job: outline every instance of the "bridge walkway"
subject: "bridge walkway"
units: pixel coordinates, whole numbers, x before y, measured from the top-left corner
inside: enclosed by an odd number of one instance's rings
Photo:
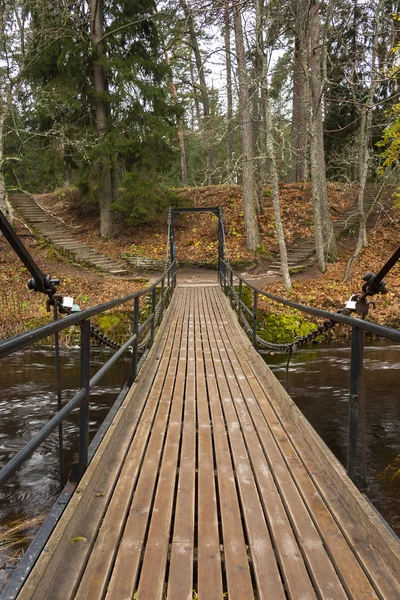
[[[178,287],[157,340],[143,368],[106,435],[48,543],[18,597],[19,599],[156,600],[243,600],[370,599],[375,598],[396,599],[400,598],[400,545],[344,473],[342,467],[306,421],[243,334],[219,287],[196,287]]]

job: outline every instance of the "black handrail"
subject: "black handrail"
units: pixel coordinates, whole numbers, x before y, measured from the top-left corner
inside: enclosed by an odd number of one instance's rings
[[[161,277],[148,288],[123,297],[68,316],[0,343],[0,358],[10,355],[52,335],[79,323],[81,331],[81,386],[77,394],[62,407],[28,443],[0,470],[0,486],[7,482],[40,445],[76,407],[80,405],[80,416],[79,437],[80,441],[79,464],[79,480],[87,468],[88,460],[88,450],[89,398],[90,392],[111,367],[128,349],[132,347],[132,357],[131,372],[128,380],[129,384],[133,383],[138,371],[138,337],[150,323],[151,331],[149,347],[153,344],[157,309],[162,320],[164,303],[169,303],[176,286],[176,264],[174,260]],[[90,348],[90,318],[116,307],[134,300],[133,319],[133,334],[109,359],[89,381]],[[139,298],[150,294],[152,298],[152,311],[148,318],[139,327]],[[161,293],[159,302],[155,304],[156,294],[156,289],[161,283]]]
[[[376,335],[380,337],[384,337],[393,341],[400,342],[400,331],[395,329],[380,325],[354,317],[350,317],[339,313],[334,313],[299,303],[291,301],[267,292],[255,286],[239,275],[235,273],[228,262],[222,260],[221,262],[224,268],[222,270],[223,284],[220,285],[225,289],[225,287],[231,291],[236,292],[231,282],[231,278],[227,276],[231,274],[259,296],[263,296],[276,302],[314,316],[357,327],[362,330]],[[248,311],[248,306],[240,299],[241,307]],[[252,313],[254,316],[254,309]]]
[[[379,325],[357,318],[338,313],[334,313],[285,299],[258,288],[233,271],[227,259],[219,259],[219,282],[226,295],[230,297],[231,305],[236,307],[240,323],[244,311],[249,314],[252,322],[248,328],[248,333],[251,337],[253,346],[257,349],[257,317],[258,297],[263,296],[276,302],[310,315],[353,327],[352,328],[349,407],[348,428],[347,468],[347,473],[351,480],[362,489],[367,489],[366,476],[365,410],[363,372],[364,331],[400,343],[400,331],[395,329]],[[253,301],[251,310],[243,301],[242,296],[243,284],[252,290]],[[359,432],[361,439],[361,474],[357,471],[358,459],[358,440]],[[383,276],[382,268],[375,280],[380,282]],[[239,293],[235,288],[233,282],[234,277],[238,281]],[[393,264],[399,259],[400,251],[395,257]],[[282,344],[288,351],[291,344]],[[388,272],[387,268],[384,273]]]

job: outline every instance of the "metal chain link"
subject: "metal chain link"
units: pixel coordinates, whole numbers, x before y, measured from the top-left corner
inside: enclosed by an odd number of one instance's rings
[[[109,347],[113,349],[118,350],[122,347],[114,340],[105,335],[98,329],[91,325],[90,330],[91,337],[95,339],[100,342],[104,346]],[[151,337],[151,330],[149,330],[144,338],[138,345],[138,349],[142,349],[146,347]],[[159,319],[161,312],[161,303],[156,310],[154,320],[154,328],[159,324]],[[131,351],[130,347],[127,351]]]
[[[277,352],[285,352],[296,351],[299,346],[302,346],[314,340],[334,327],[336,323],[330,320],[326,320],[321,326],[319,326],[314,330],[303,336],[298,336],[291,342],[278,344],[266,341],[257,334],[256,337],[256,343],[257,347],[265,348]],[[242,309],[239,313],[239,320],[243,326],[244,330],[249,337],[253,339],[253,330],[246,317]],[[234,297],[232,301],[237,311],[239,306],[239,300],[234,292]],[[342,308],[340,310],[336,312],[342,312]]]

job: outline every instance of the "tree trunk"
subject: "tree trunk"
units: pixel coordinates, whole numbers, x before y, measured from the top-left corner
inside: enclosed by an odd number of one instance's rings
[[[305,102],[305,90],[306,80],[302,58],[306,51],[306,31],[296,32],[295,41],[293,71],[293,95],[292,118],[292,143],[291,160],[292,164],[291,181],[296,183],[306,181],[307,177],[307,110]],[[299,28],[302,20],[299,21]]]
[[[4,85],[0,86],[0,209],[9,221],[13,224],[13,213],[11,205],[8,198],[7,190],[4,175],[4,130],[6,118],[10,107],[12,90],[11,85],[11,81],[4,81]],[[6,28],[10,18],[11,8],[11,1],[5,0],[0,7],[0,41],[7,52],[7,41]]]
[[[202,60],[192,13],[185,0],[180,0],[180,4],[184,12],[189,29],[190,42],[193,50],[200,83],[200,91],[202,100],[203,108],[204,135],[205,139],[207,163],[207,177],[209,185],[213,184],[215,167],[214,162],[214,153],[212,145],[213,134],[210,121],[210,105],[207,86],[205,77],[204,66]]]
[[[225,50],[226,75],[227,93],[227,178],[230,184],[232,182],[232,169],[233,147],[233,101],[232,78],[231,42],[230,14],[229,13],[229,0],[225,0],[224,17],[224,28]]]
[[[99,135],[100,139],[104,137],[108,126],[108,107],[105,98],[107,91],[106,79],[103,65],[102,64],[102,48],[101,41],[103,34],[103,7],[102,0],[89,0],[91,27],[91,38],[93,50],[93,74],[95,97],[96,128]],[[113,190],[111,169],[106,159],[104,164],[97,166],[99,179],[102,184],[99,194],[100,220],[100,233],[103,238],[112,235],[112,217],[110,208],[113,198],[112,190]]]
[[[190,70],[191,79],[191,83],[193,91],[193,95],[197,125],[200,130],[201,127],[201,115],[200,106],[197,88],[195,82],[194,72],[192,60],[192,56],[190,56],[189,64]]]
[[[381,17],[381,12],[383,4],[383,0],[381,0],[375,14],[375,29],[373,37],[371,60],[370,78],[371,82],[368,92],[366,106],[361,109],[363,110],[360,127],[359,171],[359,178],[360,184],[358,196],[358,208],[359,226],[357,248],[359,248],[357,254],[359,253],[362,247],[368,246],[366,226],[366,217],[364,209],[364,194],[368,171],[370,154],[369,149],[371,138],[371,132],[373,112],[372,109],[374,101],[374,96],[378,83],[378,73],[376,68],[378,44],[378,32],[380,27]]]
[[[251,102],[249,96],[249,79],[246,64],[241,12],[236,3],[232,2],[232,10],[234,17],[234,26],[238,71],[240,118],[241,118],[242,136],[243,176],[243,207],[247,244],[248,248],[254,252],[260,245],[260,239],[256,211],[256,195],[253,150],[253,131],[251,115]]]
[[[311,87],[312,111],[312,140],[311,159],[315,162],[312,174],[312,184],[316,189],[314,193],[315,200],[320,203],[320,211],[322,229],[325,251],[325,255],[332,259],[336,258],[337,253],[335,236],[330,219],[327,193],[326,170],[323,131],[323,122],[322,105],[323,87],[321,83],[321,50],[319,16],[319,8],[317,0],[312,0],[310,19],[311,20],[310,35],[311,50],[310,55]]]
[[[178,137],[181,156],[181,179],[183,186],[187,187],[188,185],[187,167],[186,158],[184,135],[182,123],[182,120],[179,116],[177,119],[177,133]],[[179,103],[176,88],[173,79],[171,72],[170,87],[173,98],[176,105]],[[169,56],[167,51],[164,52],[166,64],[170,67],[170,61]]]
[[[11,205],[8,198],[7,190],[4,175],[4,132],[4,128],[6,116],[6,106],[0,107],[0,209],[12,225],[13,221],[13,213]]]
[[[267,88],[265,88],[265,101],[266,111],[265,116],[267,135],[267,151],[269,160],[269,164],[271,185],[271,197],[274,211],[275,227],[278,240],[282,274],[284,287],[288,292],[291,288],[291,283],[289,270],[285,238],[281,216],[279,192],[279,184],[273,135],[271,110],[269,97]]]

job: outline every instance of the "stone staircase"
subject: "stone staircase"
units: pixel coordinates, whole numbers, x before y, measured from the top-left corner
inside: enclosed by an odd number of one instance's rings
[[[293,273],[302,271],[314,265],[316,261],[315,243],[313,238],[306,238],[287,248],[288,263],[290,272]],[[337,237],[357,228],[358,223],[357,202],[356,200],[351,207],[345,210],[336,221],[333,226],[336,237]],[[367,184],[364,193],[364,207],[367,216],[381,188],[381,184]],[[281,273],[281,267],[279,254],[276,254],[272,262],[267,267],[269,274],[277,275]]]
[[[32,197],[26,194],[16,194],[11,197],[12,204],[24,218],[28,222],[37,230],[39,234],[47,240],[73,260],[79,262],[89,265],[113,275],[122,275],[130,272],[124,265],[106,257],[87,244],[79,240],[74,234],[74,230],[72,230],[45,211],[38,205]]]

